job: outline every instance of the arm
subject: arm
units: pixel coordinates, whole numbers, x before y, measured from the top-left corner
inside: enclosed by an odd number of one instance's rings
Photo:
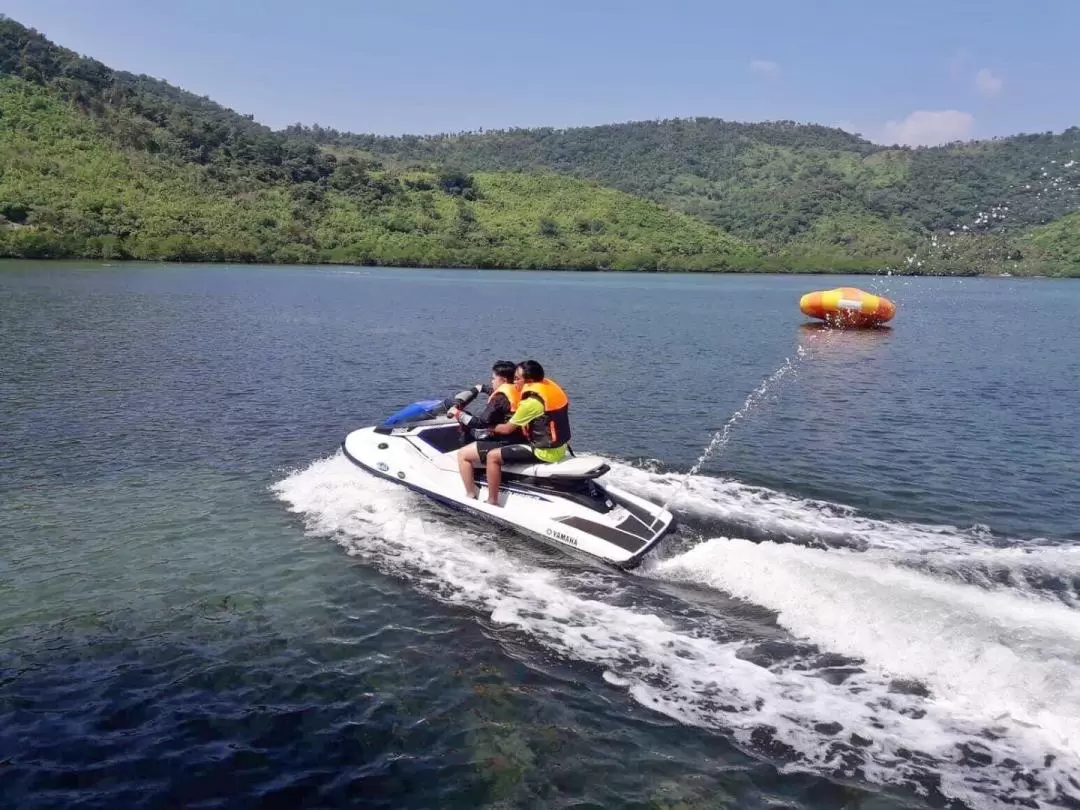
[[[507,423],[498,425],[491,429],[491,433],[497,435],[505,435],[513,433],[520,428],[524,430],[530,422],[542,415],[544,411],[542,403],[534,398],[527,398],[522,401],[515,412]]]
[[[466,413],[464,410],[485,388],[485,384],[479,383],[464,390],[460,391],[451,398],[444,400],[444,403],[447,407],[447,415],[452,418],[458,418],[462,415],[466,416],[469,420],[473,419],[471,415]],[[467,421],[462,424],[468,424]]]
[[[453,406],[460,410],[468,406],[486,387],[482,384],[476,384],[459,392],[452,397]]]
[[[449,414],[458,420],[462,425],[475,429],[490,429],[504,422],[510,414],[510,402],[504,395],[500,394],[487,403],[483,411],[478,415],[473,415],[463,411],[454,411]]]
[[[482,412],[468,424],[490,428],[507,421],[511,414],[511,406],[509,401],[504,395],[500,393],[487,403]]]

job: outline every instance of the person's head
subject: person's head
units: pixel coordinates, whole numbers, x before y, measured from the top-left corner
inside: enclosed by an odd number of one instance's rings
[[[520,387],[528,383],[541,382],[545,377],[545,373],[543,368],[540,363],[534,360],[525,360],[518,364],[515,370],[514,383]]]
[[[499,360],[494,363],[492,367],[492,376],[491,381],[493,388],[497,388],[503,384],[514,384],[515,366],[513,362],[505,360]]]

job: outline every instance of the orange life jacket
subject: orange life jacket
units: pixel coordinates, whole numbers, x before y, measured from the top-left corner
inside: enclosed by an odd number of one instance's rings
[[[521,399],[521,395],[516,386],[510,383],[503,383],[489,396],[488,403],[490,404],[498,394],[504,394],[510,405],[510,413],[516,411]]]
[[[530,443],[537,448],[553,448],[562,446],[569,442],[571,433],[568,415],[569,401],[563,389],[551,379],[546,378],[539,382],[527,383],[521,390],[521,400],[529,396],[539,398],[544,407],[544,413],[530,422],[525,430]]]

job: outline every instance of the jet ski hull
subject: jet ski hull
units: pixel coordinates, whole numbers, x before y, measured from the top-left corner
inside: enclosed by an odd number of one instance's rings
[[[476,482],[481,492],[476,500],[466,497],[457,466],[456,449],[466,441],[453,420],[430,419],[417,424],[391,428],[364,428],[351,432],[342,443],[343,453],[357,466],[374,475],[403,486],[450,507],[475,514],[552,545],[579,552],[626,569],[634,567],[674,528],[674,515],[650,502],[596,480],[609,468],[602,458],[585,456],[550,465],[504,466],[498,507],[488,504],[484,470],[476,469]]]

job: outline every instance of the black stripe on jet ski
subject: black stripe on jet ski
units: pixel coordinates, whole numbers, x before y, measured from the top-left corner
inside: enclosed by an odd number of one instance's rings
[[[608,491],[608,496],[615,502],[622,507],[644,525],[647,527],[655,521],[655,515],[651,513],[644,508],[626,499],[620,497]]]
[[[557,521],[598,537],[632,553],[639,551],[647,543],[643,539],[619,530],[612,527],[597,523],[578,516],[565,517]]]
[[[555,522],[563,522],[571,525],[580,524],[580,528],[594,533],[633,553],[632,557],[620,563],[593,555],[586,555],[624,570],[632,569],[640,565],[644,557],[661,540],[661,536],[674,527],[678,523],[673,517],[667,526],[646,542],[641,540],[635,547],[628,547],[625,543],[633,538],[626,533],[577,517],[570,517]],[[340,445],[344,455],[357,466],[375,476],[405,487],[410,490],[444,505],[455,511],[468,513],[512,529],[518,529],[513,523],[490,513],[471,508],[466,504],[439,496],[427,490],[366,465],[348,452],[344,441]]]
[[[639,566],[645,557],[654,547],[658,545],[666,534],[676,528],[678,522],[673,516],[669,523],[664,527],[636,553],[631,558],[618,565],[625,570],[631,570]]]

